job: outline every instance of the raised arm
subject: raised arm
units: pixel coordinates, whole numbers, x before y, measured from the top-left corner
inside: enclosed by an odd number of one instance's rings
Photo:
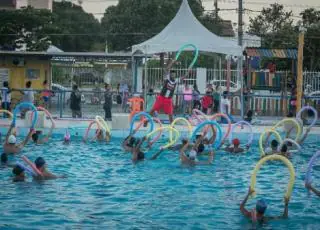
[[[252,216],[251,212],[246,209],[245,206],[247,202],[250,195],[253,194],[254,191],[249,187],[248,193],[247,194],[243,201],[241,202],[240,206],[240,210],[243,215],[249,218],[253,217]]]
[[[213,125],[211,125],[211,128],[213,133],[211,137],[208,142],[209,145],[213,144],[216,138],[216,133]]]
[[[151,157],[150,160],[156,160],[161,153],[162,153],[164,149],[161,149]]]
[[[211,150],[210,153],[208,161],[200,161],[196,162],[196,165],[208,165],[212,164],[214,157],[215,154],[213,150]]]
[[[306,183],[305,186],[308,190],[310,190],[318,196],[320,196],[320,191],[319,191],[313,187],[310,183]]]
[[[298,144],[302,144],[304,142],[308,135],[311,130],[310,128],[307,128],[305,133],[301,139],[299,139]]]
[[[31,138],[32,134],[34,133],[34,129],[30,129],[29,133],[28,134],[23,142],[19,144],[18,145],[19,148],[23,148],[28,142]]]
[[[282,215],[273,217],[270,217],[268,216],[264,218],[268,221],[269,220],[273,220],[284,219],[288,218],[288,208],[289,200],[290,199],[286,198],[283,200],[285,201],[285,205],[284,210]]]
[[[42,137],[41,143],[44,143],[49,141],[49,139],[51,136],[55,127],[55,124],[53,119],[51,116],[49,117],[51,122],[51,127],[47,135],[43,138]]]
[[[188,140],[184,146],[183,144],[183,146],[179,151],[181,161],[188,161],[190,160],[186,157],[185,152],[188,148],[189,146],[189,142]]]

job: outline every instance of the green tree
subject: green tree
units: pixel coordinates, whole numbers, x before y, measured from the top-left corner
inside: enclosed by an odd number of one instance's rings
[[[92,51],[96,49],[95,47],[103,47],[103,45],[96,45],[99,43],[103,43],[102,36],[99,34],[101,33],[99,21],[91,14],[87,13],[83,10],[81,6],[74,4],[70,2],[63,1],[61,2],[53,2],[53,25],[58,31],[56,35],[51,37],[52,43],[64,51]]]
[[[149,1],[141,0],[119,0],[118,5],[109,7],[106,11],[101,22],[102,29],[107,34],[106,38],[108,42],[109,49],[113,51],[118,50],[130,50],[132,45],[140,43],[148,39],[157,34],[166,27],[176,14],[181,4],[181,0],[147,0]],[[195,16],[210,30],[214,32],[219,32],[219,28],[215,18],[210,14],[205,14],[200,0],[189,0],[190,6]]]
[[[260,14],[253,18],[250,17],[249,33],[262,37],[262,46],[266,47],[275,48],[291,48],[297,46],[297,31],[293,23],[293,15],[292,11],[285,11],[284,6],[280,4],[274,3],[267,8],[263,8]]]
[[[320,58],[319,60],[320,52],[320,11],[313,8],[309,8],[311,9],[307,9],[300,13],[302,17],[302,21],[299,22],[298,25],[303,25],[306,29],[305,37],[304,54],[304,68],[310,70],[320,70]]]
[[[13,11],[9,11],[5,10],[0,11],[0,35],[0,44],[3,49],[8,49],[13,50],[17,48],[22,48],[25,44],[27,51],[42,51],[47,49],[50,43],[50,40],[47,34],[55,30],[52,26],[52,16],[50,11],[46,10],[40,10],[29,7],[22,9]]]

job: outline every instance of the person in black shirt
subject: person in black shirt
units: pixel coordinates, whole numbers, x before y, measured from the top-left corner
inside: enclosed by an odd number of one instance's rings
[[[160,112],[162,109],[167,115],[168,113],[170,123],[174,122],[173,121],[173,104],[172,97],[174,96],[174,92],[177,85],[176,74],[177,73],[173,70],[172,69],[165,80],[163,87],[153,106],[153,107],[150,112],[151,115],[153,115],[155,111]],[[170,69],[174,62],[174,61],[169,64],[167,69]]]
[[[82,117],[81,108],[81,95],[78,89],[78,87],[77,85],[73,85],[73,90],[70,96],[70,108],[72,111],[72,117],[75,118],[77,117],[80,118]]]

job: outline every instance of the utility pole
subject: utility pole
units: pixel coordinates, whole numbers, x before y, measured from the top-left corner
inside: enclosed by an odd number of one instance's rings
[[[300,28],[299,39],[298,54],[297,79],[297,106],[296,111],[298,111],[300,110],[302,106],[303,82],[303,58],[304,40],[304,35],[305,31],[304,28]]]
[[[243,44],[243,1],[241,0],[237,0],[239,1],[238,10],[238,44],[241,48]],[[241,93],[240,97],[241,103],[241,117],[244,118],[244,108],[245,110],[244,103],[244,97],[243,93],[244,89],[243,90],[244,84],[243,73],[242,68],[243,60],[243,56],[242,53],[240,57],[238,57],[238,73],[240,77],[241,87]]]
[[[218,10],[219,12],[218,5],[218,0],[214,0],[214,4],[215,14],[215,19],[218,19]]]

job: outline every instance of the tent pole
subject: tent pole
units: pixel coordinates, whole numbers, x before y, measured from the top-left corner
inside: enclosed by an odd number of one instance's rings
[[[148,76],[147,61],[147,55],[145,55],[145,70],[143,88],[143,92],[145,103],[146,105],[147,91],[147,80]]]

